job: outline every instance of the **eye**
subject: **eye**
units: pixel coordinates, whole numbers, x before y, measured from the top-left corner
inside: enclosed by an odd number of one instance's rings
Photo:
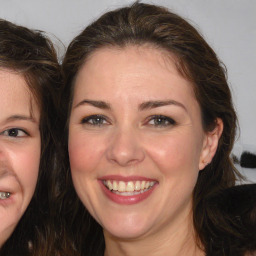
[[[93,126],[102,126],[107,124],[110,122],[108,122],[106,117],[102,115],[93,115],[86,117],[81,120],[81,124],[85,124]]]
[[[7,136],[10,137],[24,137],[28,136],[28,133],[22,129],[18,128],[10,128],[12,129],[8,129],[2,132],[1,131],[1,135]]]
[[[3,200],[9,198],[11,195],[11,193],[9,192],[0,192],[0,200]]]
[[[176,122],[171,118],[166,116],[160,115],[154,115],[149,118],[148,124],[152,126],[159,127],[166,127],[171,126],[176,124]]]

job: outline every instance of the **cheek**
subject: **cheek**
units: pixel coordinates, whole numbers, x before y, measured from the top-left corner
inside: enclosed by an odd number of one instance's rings
[[[40,141],[36,142],[38,143],[34,143],[34,145],[29,147],[24,147],[22,150],[22,154],[19,154],[16,159],[16,166],[18,167],[14,168],[20,173],[17,173],[20,178],[21,181],[24,185],[24,191],[27,191],[32,196],[33,193],[36,185],[38,176],[40,161]]]
[[[148,153],[153,162],[155,167],[159,172],[159,178],[162,185],[162,194],[166,195],[162,201],[165,208],[168,214],[175,209],[180,209],[181,205],[185,206],[190,201],[198,176],[199,169],[198,168],[198,164],[200,153],[200,146],[194,138],[193,136],[188,136],[176,134],[176,136],[168,136],[164,138],[155,140],[148,144],[151,147],[148,147]]]
[[[95,194],[94,187],[98,185],[97,179],[96,179],[98,167],[102,158],[104,150],[103,148],[104,142],[96,136],[84,136],[84,134],[74,133],[70,129],[68,146],[70,163],[72,180],[76,191],[80,199],[90,212],[93,212],[94,207],[93,206],[97,200],[97,194]]]
[[[69,152],[70,164],[71,168],[72,176],[75,176],[77,174],[82,174],[92,172],[96,166],[102,156],[103,148],[104,143],[96,137],[94,136],[85,136],[77,133],[74,135],[71,130],[69,137],[69,144],[68,148]]]
[[[18,193],[20,201],[18,199],[16,206],[19,213],[22,214],[25,210],[29,203],[34,193],[37,182],[39,170],[40,161],[41,145],[40,138],[32,138],[20,144],[15,143],[8,149],[8,153],[6,154],[7,160],[17,177],[19,181],[19,192],[23,193]]]
[[[161,137],[159,137],[148,140],[148,146],[146,147],[151,158],[160,169],[164,173],[168,175],[180,175],[183,173],[192,171],[198,173],[198,165],[201,147],[200,146],[195,138],[195,136],[183,133],[177,133],[175,134],[168,135]]]

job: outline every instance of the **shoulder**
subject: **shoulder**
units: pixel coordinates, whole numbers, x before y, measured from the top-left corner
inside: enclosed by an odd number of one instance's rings
[[[216,192],[207,198],[206,202],[207,206],[207,213],[210,220],[209,224],[211,227],[211,246],[214,252],[215,251],[221,250],[227,254],[219,254],[222,255],[244,255],[247,253],[256,253],[256,184],[249,184],[245,185],[241,185],[232,187]]]

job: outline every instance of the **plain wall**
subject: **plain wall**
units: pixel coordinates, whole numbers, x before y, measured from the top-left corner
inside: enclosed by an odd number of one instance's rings
[[[235,106],[238,113],[241,132],[235,147],[234,151],[238,156],[244,150],[249,149],[256,154],[256,46],[256,0],[178,0],[158,0],[153,1],[142,1],[166,6],[189,20],[195,26],[199,29],[209,43],[217,53],[220,58],[227,65],[229,81],[232,90]],[[65,46],[87,25],[104,12],[133,2],[128,0],[46,0],[42,1],[38,0],[0,0],[0,17],[25,26],[46,31],[59,47],[60,56],[64,53],[65,47],[56,39],[58,38]],[[256,170],[249,176],[256,180]]]

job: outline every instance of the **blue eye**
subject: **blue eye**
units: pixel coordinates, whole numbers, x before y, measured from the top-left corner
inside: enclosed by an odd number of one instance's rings
[[[17,128],[10,128],[12,129],[8,129],[2,132],[1,131],[1,135],[7,136],[10,137],[25,137],[29,134],[28,133],[21,129]]]
[[[177,123],[171,118],[166,116],[160,115],[154,115],[156,116],[151,116],[148,122],[148,124],[156,127],[165,127],[174,125]]]
[[[100,126],[104,125],[108,123],[105,117],[101,115],[93,115],[82,119],[81,122],[81,124],[85,124],[93,126]]]

